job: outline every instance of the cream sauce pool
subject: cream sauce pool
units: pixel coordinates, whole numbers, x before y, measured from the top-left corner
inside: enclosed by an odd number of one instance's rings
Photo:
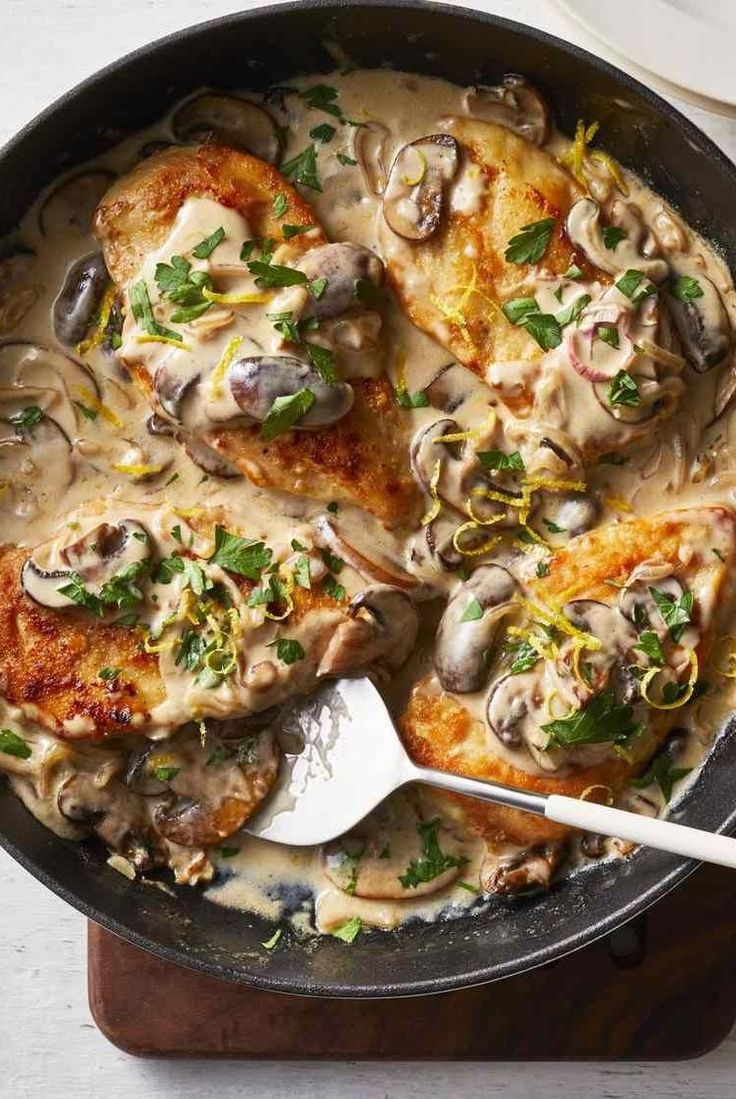
[[[80,368],[59,367],[59,352],[38,352],[13,340],[56,348],[51,307],[72,263],[99,248],[90,231],[89,214],[43,195],[10,242],[15,251],[0,287],[0,395],[6,420],[19,409],[7,387],[18,377],[32,390],[33,403],[58,418],[73,446],[74,476],[64,442],[50,437],[16,469],[0,455],[2,541],[34,548],[45,542],[48,556],[99,515],[101,499],[106,520],[148,513],[160,553],[171,553],[171,527],[187,530],[193,507],[203,506],[273,547],[276,558],[286,556],[292,539],[307,540],[311,521],[324,507],[304,498],[263,491],[244,478],[225,479],[205,473],[173,438],[146,430],[151,409],[114,356],[92,342],[81,355],[100,391]],[[376,857],[376,898],[352,896],[340,874],[350,872],[350,861],[317,850],[279,848],[239,833],[211,852],[215,875],[193,869],[188,880],[213,876],[207,894],[215,903],[260,913],[275,921],[289,915],[299,929],[329,931],[357,916],[369,926],[389,928],[416,916],[427,919],[480,907],[479,881],[486,847],[448,822],[442,826],[443,848],[463,858],[463,869],[434,891],[396,899],[388,882],[419,855],[417,813],[426,820],[435,812],[428,792],[396,796],[374,816],[366,843],[377,853],[391,849],[383,877]],[[317,150],[321,191],[302,189],[329,240],[358,242],[381,255],[380,191],[396,152],[407,143],[439,131],[447,118],[463,114],[466,90],[438,80],[384,71],[357,71],[320,78],[334,90],[341,114],[364,125],[335,124],[334,113],[311,109],[306,98],[291,93],[269,106],[286,133],[285,162],[312,143]],[[716,415],[728,396],[729,365],[688,379],[688,397],[673,415],[623,458],[590,466],[587,482],[603,503],[602,522],[698,503],[735,504],[736,472],[733,414]],[[218,302],[196,324],[211,382],[206,400],[184,402],[182,420],[189,430],[223,422],[239,412],[212,375],[235,335],[245,341],[239,350],[278,353],[283,345],[266,313],[290,308],[290,289],[273,301],[241,310]],[[452,358],[443,347],[413,326],[391,298],[384,311],[381,343],[356,352],[341,348],[341,377],[376,376],[384,370],[410,393],[421,391]],[[220,225],[227,239],[216,253],[192,267],[225,278],[230,295],[253,289],[239,261],[239,242],[249,239],[251,229],[241,215],[205,198],[186,201],[168,238],[137,273],[153,287],[156,265],[190,249]],[[0,701],[0,719],[34,745],[34,763],[0,753],[0,768],[9,772],[12,788],[46,825],[70,839],[79,832],[56,808],[55,797],[71,749],[16,708]],[[600,424],[600,405],[578,385],[566,394],[554,350],[541,362],[492,365],[488,379],[503,393],[507,380],[526,376],[537,393],[539,418],[580,438]],[[691,263],[713,281],[732,320],[736,319],[736,294],[722,257],[684,226],[676,213],[627,170],[629,200],[639,206],[644,224],[665,257],[687,252]],[[170,655],[160,656],[167,691],[148,736],[165,739],[171,727],[197,717],[226,714],[233,698],[194,690]],[[696,767],[733,702],[730,681],[721,679],[718,687],[683,712],[689,737],[677,761],[682,768]],[[341,520],[369,526],[371,539],[442,594],[456,582],[452,574],[439,575],[416,551],[419,532],[388,533],[358,509],[342,505]],[[119,357],[140,362],[152,374],[164,364],[181,382],[192,369],[192,355],[169,344],[140,342],[145,329],[130,311],[123,325]],[[119,175],[135,163],[143,146],[172,139],[168,119],[131,138],[95,162],[94,171]],[[412,682],[429,667],[425,646],[388,688],[389,703],[399,714]],[[527,287],[544,305],[555,289],[564,308],[585,290],[595,296],[601,287],[572,283],[545,285],[542,277]],[[452,209],[472,214],[482,199],[477,178],[463,172],[451,192]],[[664,808],[657,788],[626,791],[621,804],[654,814]],[[437,418],[436,409],[404,409],[406,446],[419,428]],[[116,749],[75,741],[73,750],[104,769]],[[591,180],[590,192],[604,204],[613,200],[604,174]],[[482,719],[486,691],[459,696],[465,706]],[[477,426],[477,409],[470,405],[457,415],[461,430]],[[555,131],[546,148],[561,156],[571,140]],[[528,429],[500,413],[507,439]],[[348,568],[343,578],[350,594],[360,588],[360,578]],[[498,744],[493,751],[518,765],[518,753]],[[320,124],[334,129],[329,141],[313,137]],[[528,771],[545,769],[526,760]],[[248,709],[248,690],[238,700]]]

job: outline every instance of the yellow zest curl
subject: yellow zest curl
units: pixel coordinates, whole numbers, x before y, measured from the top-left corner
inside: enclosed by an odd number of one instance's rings
[[[166,336],[155,334],[136,335],[136,342],[140,344],[158,344],[169,345],[181,350],[188,352],[192,349],[181,340],[179,340]]]
[[[231,339],[226,346],[224,351],[211,376],[210,383],[210,396],[214,398],[220,395],[223,380],[238,348],[242,342],[243,337],[237,336]]]
[[[428,490],[433,502],[430,508],[421,521],[421,526],[426,526],[435,520],[440,513],[442,505],[438,492],[438,486],[441,474],[441,460],[439,457],[434,465],[428,488]]]
[[[479,546],[474,548],[466,547],[462,544],[462,538],[464,534],[478,531],[484,526],[490,525],[490,523],[470,521],[460,525],[454,532],[452,539],[452,545],[455,550],[462,555],[471,557],[476,556],[480,556],[488,552],[501,541],[501,537],[497,535],[489,535],[487,539]]]
[[[419,174],[414,177],[402,176],[401,181],[405,186],[414,186],[420,183],[426,174],[427,168],[427,160],[425,155],[419,148],[415,148],[414,151],[420,159],[420,163]]]
[[[267,304],[271,299],[273,295],[260,292],[234,293],[219,293],[204,287],[202,289],[202,296],[207,300],[215,303],[227,305],[248,304]]]
[[[659,710],[670,710],[679,708],[685,705],[691,698],[697,681],[699,669],[697,654],[694,649],[689,651],[689,657],[691,669],[686,690],[683,695],[672,703],[656,702],[648,695],[647,691],[650,683],[663,669],[659,667],[653,667],[646,673],[640,682],[640,692],[643,699],[652,707]]]
[[[97,322],[92,335],[78,343],[75,348],[75,353],[83,357],[87,352],[103,343],[107,326],[109,322],[112,309],[116,295],[114,286],[110,284],[106,290],[101,303]]]
[[[118,472],[134,477],[141,477],[150,475],[161,472],[163,468],[161,465],[133,464],[120,463],[112,463],[112,468]]]
[[[83,386],[78,389],[78,394],[80,401],[97,413],[107,422],[118,429],[124,426],[123,422],[110,407],[100,401],[94,393],[86,387]]]
[[[634,510],[631,504],[620,496],[615,496],[610,496],[602,497],[602,502],[607,506],[614,510],[630,513]]]

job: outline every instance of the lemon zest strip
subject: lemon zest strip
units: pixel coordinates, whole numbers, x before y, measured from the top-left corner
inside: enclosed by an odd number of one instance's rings
[[[652,707],[659,710],[670,710],[679,708],[685,705],[691,698],[698,678],[699,667],[697,653],[692,648],[689,652],[689,657],[691,668],[686,690],[683,695],[672,703],[656,702],[647,694],[648,686],[657,675],[663,670],[659,667],[654,667],[647,671],[640,682],[640,692],[643,699]]]
[[[436,519],[440,512],[442,506],[438,492],[438,488],[441,472],[441,460],[439,457],[435,462],[429,484],[428,490],[433,502],[431,506],[420,522],[422,526],[427,526]]]
[[[204,287],[202,290],[202,296],[207,300],[215,303],[228,305],[245,304],[266,304],[271,300],[272,295],[259,292],[249,292],[240,294],[232,293],[219,293]]]
[[[111,408],[98,399],[92,391],[86,387],[83,386],[78,388],[78,394],[84,404],[91,408],[105,419],[108,423],[117,428],[121,428],[124,426],[123,422]]]
[[[213,371],[210,381],[210,396],[215,397],[220,395],[223,380],[235,354],[243,340],[242,336],[235,336],[228,342],[220,359]]]
[[[192,349],[181,340],[178,340],[165,336],[157,334],[136,335],[136,342],[140,344],[158,344],[169,345],[181,350],[188,352]]]

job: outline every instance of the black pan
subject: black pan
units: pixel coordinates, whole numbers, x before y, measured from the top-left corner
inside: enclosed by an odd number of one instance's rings
[[[644,86],[589,54],[538,31],[494,17],[436,4],[374,2],[345,5],[330,3],[287,4],[224,18],[177,34],[138,51],[83,83],[36,119],[0,153],[0,235],[13,227],[40,189],[61,171],[107,148],[121,136],[159,118],[176,99],[202,85],[258,90],[303,73],[327,72],[335,65],[323,42],[330,38],[360,67],[390,66],[440,76],[464,85],[474,82],[495,83],[508,71],[527,74],[547,98],[562,129],[571,133],[579,116],[600,121],[607,150],[641,174],[729,258],[736,254],[736,168],[696,127]],[[308,946],[285,937],[280,948],[269,955],[259,945],[274,929],[258,918],[210,905],[196,889],[179,888],[176,899],[126,879],[108,867],[99,847],[63,842],[44,829],[4,787],[0,791],[0,843],[31,873],[87,916],[138,945],[172,961],[239,982],[292,993],[364,997],[439,992],[508,976],[554,959],[606,933],[665,894],[694,868],[692,863],[646,849],[629,860],[596,867],[563,882],[538,899],[492,901],[486,911],[455,921],[411,925],[396,933],[366,933],[349,946],[330,938]],[[729,724],[699,779],[673,817],[705,830],[730,830],[736,822],[732,777],[736,754]]]

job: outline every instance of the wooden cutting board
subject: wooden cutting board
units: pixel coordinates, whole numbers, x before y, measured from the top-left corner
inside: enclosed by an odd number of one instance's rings
[[[518,977],[464,991],[431,996],[375,1001],[315,999],[254,991],[163,962],[90,923],[88,942],[90,1007],[98,1027],[117,1047],[139,1056],[205,1056],[276,1059],[403,1060],[536,1060],[605,1059],[666,1060],[696,1057],[714,1048],[725,1038],[736,1021],[736,873],[711,867],[701,869],[653,908],[612,935],[572,955]]]

